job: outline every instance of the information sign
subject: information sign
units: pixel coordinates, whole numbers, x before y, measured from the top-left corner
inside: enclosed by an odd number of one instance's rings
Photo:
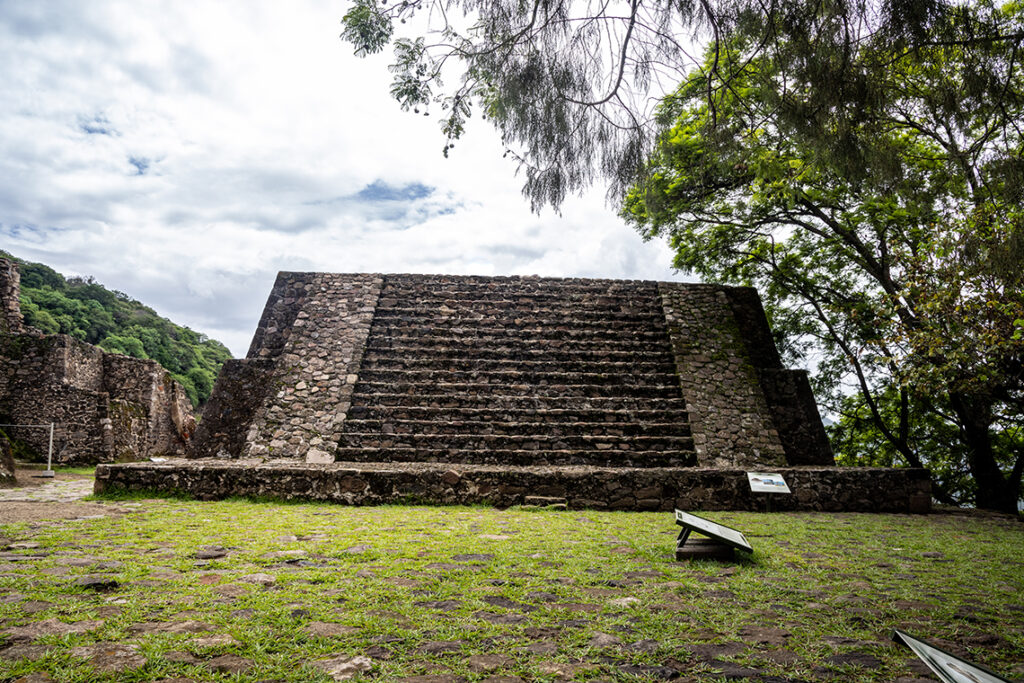
[[[679,536],[677,547],[683,545],[690,532],[693,531],[735,548],[753,553],[753,548],[741,532],[731,528],[680,510],[675,510],[676,524],[682,526],[683,530]]]
[[[752,492],[777,493],[791,494],[791,491],[783,478],[781,474],[775,473],[753,472],[747,472],[750,487]]]
[[[895,642],[904,644],[912,650],[944,683],[1011,683],[1011,681],[983,668],[965,661],[937,647],[931,645],[924,641],[916,639],[901,631],[895,629],[892,638]]]

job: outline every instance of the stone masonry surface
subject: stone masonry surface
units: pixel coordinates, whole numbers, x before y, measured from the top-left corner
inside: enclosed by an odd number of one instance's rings
[[[224,365],[195,438],[190,464],[107,466],[97,471],[97,490],[155,488],[214,498],[230,495],[297,497],[361,504],[411,500],[509,505],[539,500],[568,502],[571,506],[616,509],[669,509],[673,506],[746,509],[753,505],[743,471],[754,468],[786,471],[801,490],[779,505],[802,509],[927,510],[928,481],[921,471],[853,470],[831,467],[834,463],[805,373],[782,368],[756,291],[744,288],[635,281],[475,276],[280,273],[246,358]]]
[[[754,289],[705,285],[660,283],[660,290],[681,386],[688,405],[698,461],[702,466],[740,467],[772,467],[780,465],[830,465],[835,463],[804,371],[783,370],[757,293]]]
[[[633,281],[498,277],[281,273],[276,281],[246,359],[224,366],[195,439],[194,457],[293,457],[311,462],[436,461],[519,465],[672,466],[780,466],[788,463],[832,465],[831,452],[803,374],[782,369],[756,293],[752,289]]]
[[[140,459],[156,455],[183,454],[195,425],[191,405],[182,387],[155,361],[111,354],[66,335],[45,335],[23,325],[18,301],[19,281],[16,263],[0,258],[0,291],[6,323],[0,329],[0,422],[19,424],[54,424],[54,462],[58,464],[89,464]],[[49,431],[37,428],[5,428],[8,434],[28,445],[40,458],[47,456]]]
[[[319,462],[332,460],[357,376],[358,367],[382,281],[380,275],[339,275],[315,273],[280,273],[246,359],[226,366],[220,376],[199,428],[193,453],[197,457],[293,457]]]
[[[503,507],[520,504],[558,502],[575,509],[670,511],[674,509],[705,510],[765,510],[765,494],[751,494],[745,470],[690,467],[672,468],[601,468],[586,466],[532,467],[430,463],[354,463],[306,464],[291,459],[226,461],[178,459],[164,463],[136,463],[96,468],[96,492],[163,490],[211,501],[237,495],[288,500],[312,500],[358,505],[390,503],[487,504]],[[778,467],[794,494],[772,496],[772,510],[797,510],[924,513],[930,509],[930,481],[926,471],[918,469]]]

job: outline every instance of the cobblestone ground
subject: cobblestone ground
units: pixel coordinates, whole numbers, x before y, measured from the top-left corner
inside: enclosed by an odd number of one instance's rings
[[[0,502],[72,502],[77,501],[92,493],[93,489],[93,480],[89,478],[70,480],[52,480],[37,486],[27,486],[5,489],[0,489]]]

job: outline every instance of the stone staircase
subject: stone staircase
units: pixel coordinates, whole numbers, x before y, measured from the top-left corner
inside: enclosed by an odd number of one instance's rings
[[[353,505],[410,504],[564,505],[572,509],[625,510],[761,510],[765,502],[750,491],[747,471],[765,470],[782,474],[795,494],[772,501],[777,510],[927,512],[930,502],[928,473],[920,469],[836,468],[805,372],[782,368],[758,294],[752,289],[700,284],[542,278],[280,272],[246,358],[225,362],[186,459],[98,466],[95,491],[166,491],[210,500],[236,496],[324,501]]]
[[[696,465],[696,456],[656,283],[624,281],[408,276],[385,276],[351,402],[334,455],[337,462],[433,462],[519,466],[675,467]]]

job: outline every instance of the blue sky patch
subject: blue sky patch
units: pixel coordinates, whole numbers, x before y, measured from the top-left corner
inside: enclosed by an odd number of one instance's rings
[[[354,195],[356,199],[364,201],[411,201],[425,198],[431,195],[435,188],[418,183],[410,183],[403,186],[393,186],[381,180],[377,180]]]
[[[79,129],[85,133],[91,135],[104,135],[113,136],[118,134],[118,131],[112,126],[107,118],[101,115],[97,115],[89,119],[80,118],[78,124]]]
[[[140,176],[145,175],[150,165],[150,160],[143,157],[130,156],[128,160],[131,165],[136,168],[136,173],[133,175]]]

